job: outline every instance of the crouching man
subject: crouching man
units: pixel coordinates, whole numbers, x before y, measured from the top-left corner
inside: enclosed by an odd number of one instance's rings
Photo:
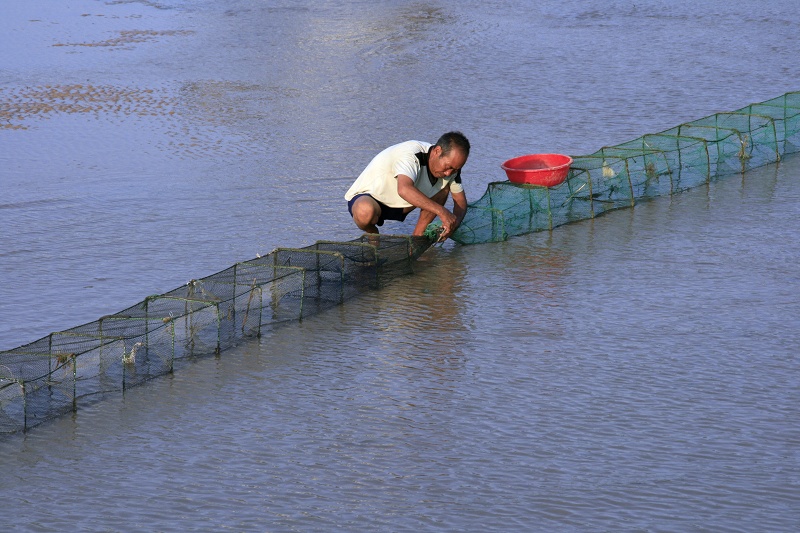
[[[348,202],[348,209],[356,225],[366,233],[379,233],[378,226],[382,226],[385,220],[404,221],[407,215],[416,208],[420,208],[420,215],[412,235],[421,236],[429,224],[438,216],[442,224],[441,241],[448,239],[461,223],[467,210],[467,201],[461,182],[461,170],[469,157],[470,143],[461,132],[448,132],[441,136],[435,144],[411,140],[388,147],[375,156],[346,193],[345,198]],[[450,193],[453,198],[453,213],[444,207]]]

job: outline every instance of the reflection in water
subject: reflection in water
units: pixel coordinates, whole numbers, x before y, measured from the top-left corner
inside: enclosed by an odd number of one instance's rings
[[[543,246],[515,246],[501,249],[511,279],[513,279],[521,290],[532,291],[529,295],[533,301],[545,302],[554,297],[563,290],[564,280],[572,275],[570,266],[571,252],[552,246],[552,240],[547,240]],[[549,231],[544,233],[549,237]]]
[[[467,331],[462,321],[464,314],[464,303],[462,299],[462,288],[464,284],[464,268],[445,258],[440,262],[436,259],[440,257],[435,251],[429,251],[427,256],[415,265],[414,284],[409,284],[407,279],[401,278],[380,291],[367,301],[360,300],[357,304],[366,317],[379,342],[379,352],[393,353],[400,342],[405,347],[401,352],[406,365],[415,361],[430,366],[431,371],[439,372],[464,358],[461,343]]]

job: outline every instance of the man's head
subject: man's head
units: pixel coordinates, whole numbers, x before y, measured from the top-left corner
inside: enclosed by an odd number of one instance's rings
[[[470,148],[470,144],[467,138],[460,132],[453,131],[446,133],[439,138],[437,142],[431,149],[428,164],[428,172],[436,178],[447,178],[461,169],[466,162],[469,155]]]

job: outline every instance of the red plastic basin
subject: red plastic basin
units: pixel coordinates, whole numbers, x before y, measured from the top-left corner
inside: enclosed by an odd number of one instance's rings
[[[551,187],[564,182],[568,174],[570,165],[573,161],[571,157],[560,154],[529,154],[509,159],[500,166],[507,174],[509,181],[516,183],[520,183]]]

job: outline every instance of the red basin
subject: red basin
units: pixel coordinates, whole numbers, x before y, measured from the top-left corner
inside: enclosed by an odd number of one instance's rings
[[[557,185],[565,181],[572,161],[571,157],[560,154],[529,154],[509,159],[501,165],[511,182],[529,184],[550,187]]]

